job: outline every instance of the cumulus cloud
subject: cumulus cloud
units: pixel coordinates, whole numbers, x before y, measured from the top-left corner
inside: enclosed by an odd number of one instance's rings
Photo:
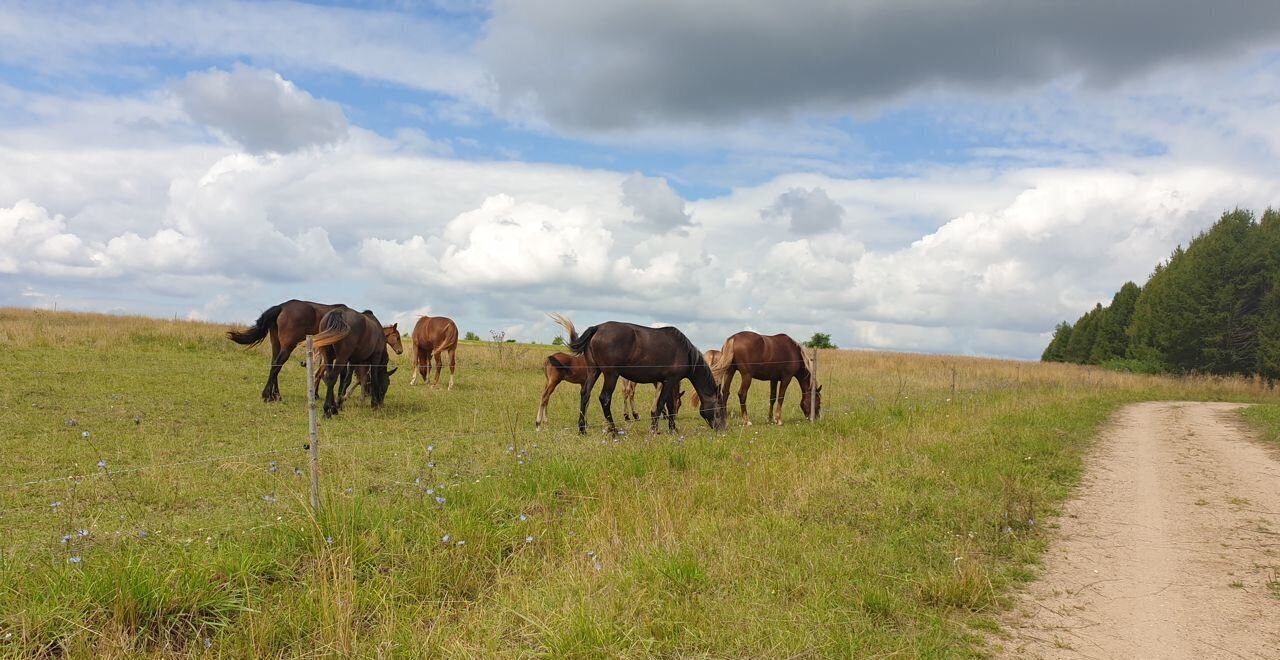
[[[659,230],[682,230],[693,224],[690,214],[686,210],[686,201],[671,189],[666,179],[657,177],[647,177],[635,172],[622,181],[622,203],[633,210],[636,216],[650,227]]]
[[[1192,0],[1137,0],[1121,3],[1013,3],[991,0],[941,4],[929,1],[760,3],[615,0],[585,4],[560,0],[540,3],[498,2],[479,49],[497,84],[500,98],[510,112],[533,112],[561,128],[608,132],[659,123],[722,124],[807,110],[831,111],[878,104],[915,91],[943,88],[983,92],[1020,89],[1068,77],[1079,77],[1092,84],[1110,85],[1168,64],[1203,60],[1274,42],[1280,34],[1280,3],[1236,2],[1228,8]]]
[[[840,228],[845,213],[843,207],[831,199],[822,188],[815,187],[811,189],[793,188],[780,195],[770,207],[760,212],[763,218],[788,218],[792,233],[806,235],[826,232]]]
[[[194,119],[252,153],[286,153],[311,147],[332,144],[346,137],[348,130],[347,120],[337,103],[317,99],[274,72],[237,64],[229,71],[216,69],[189,75],[173,88],[184,110]]]

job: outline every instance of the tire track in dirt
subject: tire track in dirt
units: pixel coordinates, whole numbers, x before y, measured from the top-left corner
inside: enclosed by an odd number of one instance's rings
[[[1273,453],[1253,440],[1236,415],[1237,404],[1154,402],[1125,407],[1104,433],[1091,460],[1079,496],[1065,506],[1058,535],[1046,553],[1041,578],[1018,597],[1018,606],[1004,623],[1008,638],[996,642],[1000,656],[1016,658],[1280,658],[1280,462]]]

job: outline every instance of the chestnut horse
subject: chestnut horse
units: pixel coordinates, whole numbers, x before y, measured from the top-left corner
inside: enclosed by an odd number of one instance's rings
[[[335,400],[334,391],[335,382],[341,377],[340,392],[346,392],[356,366],[366,366],[368,370],[368,382],[371,406],[376,409],[382,405],[394,370],[388,370],[389,357],[385,331],[372,312],[358,313],[346,307],[338,307],[325,314],[320,323],[320,332],[313,337],[312,345],[319,364],[323,367],[326,392],[324,411],[326,418],[331,417],[339,412],[342,400]]]
[[[746,405],[747,395],[752,379],[769,380],[771,385],[769,423],[782,424],[782,408],[786,390],[793,377],[798,380],[802,389],[801,409],[806,418],[815,417],[820,413],[822,387],[814,381],[812,359],[795,340],[785,334],[766,336],[750,331],[743,331],[733,335],[726,340],[718,357],[713,364],[712,370],[721,384],[720,403],[726,407],[734,374],[739,371],[742,375],[742,382],[738,392],[743,423],[750,425]]]
[[[333,309],[347,307],[340,304],[324,304],[293,299],[272,307],[263,312],[253,326],[244,331],[231,330],[226,333],[228,338],[241,345],[254,346],[270,336],[272,362],[266,385],[262,392],[263,401],[269,402],[282,400],[278,382],[278,374],[294,349],[309,334],[317,334],[322,316]]]
[[[636,383],[625,379],[621,379],[624,413],[624,420],[639,420],[640,417],[635,406]],[[675,405],[675,413],[678,414],[685,391],[679,391],[676,396]],[[660,393],[661,383],[654,383],[655,389]],[[696,393],[693,400],[696,402]]]
[[[409,385],[416,383],[417,377],[421,375],[424,383],[429,383],[433,388],[438,386],[442,370],[442,354],[447,351],[449,355],[450,378],[447,389],[451,390],[454,385],[454,376],[456,369],[456,354],[458,339],[458,330],[455,322],[446,317],[431,317],[423,316],[418,319],[411,336],[414,349],[413,356],[413,374]],[[435,363],[435,378],[433,383],[430,377],[432,359]]]
[[[546,381],[539,408],[535,421],[535,429],[540,431],[542,426],[547,420],[547,410],[549,399],[561,381],[581,385],[586,381],[590,368],[585,356],[576,356],[561,352],[557,352],[547,357],[543,367]]]
[[[667,417],[670,430],[676,431],[675,398],[681,380],[688,379],[701,397],[700,414],[714,430],[724,427],[723,410],[716,398],[716,386],[709,367],[702,355],[683,333],[674,327],[652,328],[623,322],[606,322],[589,328],[579,336],[571,331],[570,351],[575,355],[585,355],[590,369],[581,390],[579,432],[586,433],[586,412],[591,392],[597,379],[603,375],[604,383],[599,399],[610,432],[617,433],[611,411],[611,400],[619,377],[639,383],[661,383],[661,388],[652,419],[652,430],[656,433],[659,415]]]

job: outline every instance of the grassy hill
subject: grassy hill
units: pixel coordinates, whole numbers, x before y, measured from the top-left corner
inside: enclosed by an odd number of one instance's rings
[[[5,536],[0,571],[0,654],[92,656],[651,656],[976,656],[1009,587],[1030,577],[1044,545],[1043,525],[1079,477],[1082,456],[1099,425],[1123,402],[1157,398],[1263,400],[1269,393],[1248,380],[1161,379],[1068,365],[847,351],[823,351],[824,415],[815,425],[802,420],[793,386],[782,427],[764,425],[768,386],[755,385],[750,404],[755,425],[713,434],[693,411],[683,410],[680,435],[648,435],[646,423],[630,425],[623,437],[576,433],[577,386],[565,385],[553,398],[550,430],[532,430],[549,347],[467,342],[459,349],[457,387],[451,392],[408,386],[408,355],[400,356],[385,408],[374,412],[357,397],[335,419],[320,421],[323,506],[316,516],[307,507],[305,372],[299,351],[281,375],[284,403],[264,405],[259,396],[267,372],[266,348],[244,350],[224,338],[221,325],[0,309],[4,383],[0,390],[0,524]],[[651,406],[652,391],[641,387],[640,408]],[[603,421],[594,398],[588,421]]]

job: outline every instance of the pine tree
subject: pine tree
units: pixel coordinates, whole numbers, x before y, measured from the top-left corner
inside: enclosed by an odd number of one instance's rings
[[[1050,362],[1061,362],[1065,361],[1065,353],[1072,331],[1072,327],[1070,323],[1063,321],[1055,327],[1052,339],[1042,354],[1041,361]]]
[[[1126,356],[1129,342],[1127,331],[1131,323],[1136,303],[1140,294],[1140,288],[1132,282],[1126,282],[1114,296],[1111,303],[1105,310],[1099,321],[1096,339],[1090,353],[1089,363],[1100,364],[1109,360],[1119,359]]]
[[[1096,304],[1094,309],[1088,312],[1080,318],[1074,326],[1064,354],[1064,361],[1074,363],[1083,364],[1087,362],[1097,335],[1097,321],[1103,312],[1100,304]]]

